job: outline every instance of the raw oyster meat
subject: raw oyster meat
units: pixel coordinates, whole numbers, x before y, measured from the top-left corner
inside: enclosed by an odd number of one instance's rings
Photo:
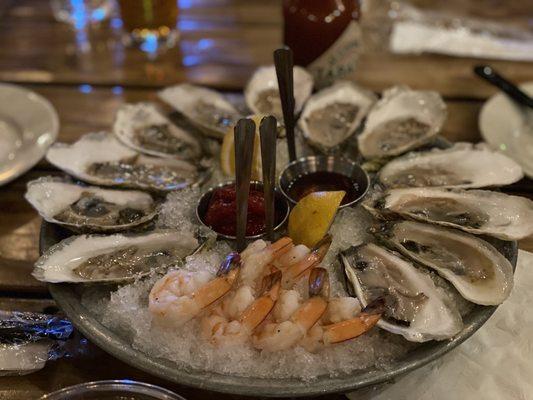
[[[354,133],[359,126],[371,107],[378,98],[371,92],[360,88],[352,82],[340,81],[333,85],[311,96],[305,105],[298,123],[306,139],[312,144],[322,149],[330,149],[342,143]]]
[[[374,244],[366,244],[348,249],[340,254],[341,260],[347,280],[349,290],[356,295],[363,307],[367,306],[370,302],[379,297],[384,297],[386,305],[386,310],[384,315],[378,323],[379,327],[390,332],[404,336],[407,340],[415,342],[423,342],[431,340],[442,340],[450,338],[460,332],[463,326],[461,317],[455,306],[448,301],[441,289],[436,286],[429,274],[422,272],[409,262],[389,251]]]
[[[483,144],[475,145],[468,143],[458,143],[446,150],[435,149],[430,151],[414,153],[392,160],[382,168],[378,175],[380,182],[389,188],[416,187],[443,187],[476,188],[511,184],[521,179],[523,175],[521,167],[514,161],[503,154],[492,150]]]
[[[241,116],[235,107],[221,94],[213,90],[202,87],[189,84],[179,84],[162,90],[157,94],[161,99],[186,117],[193,124],[201,130],[206,135],[219,139],[223,137],[231,127],[233,127]]]
[[[447,115],[446,106],[439,94],[431,91],[416,91],[403,87],[398,86],[385,91],[382,98],[378,101],[368,114],[363,132],[358,136],[359,152],[366,158],[384,158],[398,155],[418,147],[434,139],[442,127]]]
[[[201,155],[201,146],[197,139],[193,137],[190,133],[172,123],[167,117],[163,115],[153,103],[138,103],[134,104],[126,104],[120,107],[117,113],[114,124],[113,129],[114,134],[126,145],[136,150],[147,154],[164,157],[169,156],[187,160],[193,160],[198,159]]]
[[[181,233],[171,230],[161,230],[148,233],[132,235],[117,234],[105,236],[101,235],[87,235],[73,236],[64,240],[53,246],[37,260],[34,268],[33,275],[38,280],[52,283],[65,282],[79,283],[102,282],[118,282],[130,280],[146,275],[155,270],[162,270],[178,263],[198,247],[198,242],[192,233]]]
[[[472,190],[429,188],[406,188],[404,189],[391,189],[383,193],[376,195],[364,202],[363,206],[372,213],[384,216],[389,213],[400,215],[406,218],[457,228],[471,233],[488,235],[504,240],[518,240],[533,235],[533,202],[526,198],[485,190]]]
[[[452,229],[413,221],[403,221],[387,225],[376,234],[380,239],[413,260],[435,270],[452,284],[464,298],[472,302],[483,305],[497,305],[502,303],[509,295],[513,286],[513,269],[509,261],[489,243],[475,236]]]
[[[257,69],[247,84],[244,93],[246,103],[248,107],[254,114],[265,115],[272,115],[276,117],[278,121],[283,121],[283,116],[275,67],[273,66],[264,66]],[[313,77],[304,69],[295,65],[293,73],[295,109],[295,114],[299,113],[304,104],[311,94],[313,87]]]
[[[102,189],[98,187],[80,185],[57,178],[48,177],[35,180],[28,183],[25,197],[46,221],[66,226],[76,231],[98,232],[117,231],[133,228],[152,220],[156,214],[156,203],[150,194],[139,191]]]
[[[103,132],[84,135],[74,144],[55,143],[48,151],[46,157],[49,162],[60,169],[77,178],[96,185],[111,186],[162,191],[181,189],[192,185],[205,178],[205,172],[198,171],[196,166],[186,161],[172,158],[161,158],[143,155],[123,145],[113,135]]]

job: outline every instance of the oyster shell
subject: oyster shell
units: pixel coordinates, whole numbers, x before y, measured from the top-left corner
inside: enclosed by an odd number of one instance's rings
[[[382,216],[388,213],[400,215],[406,218],[446,226],[454,227],[471,233],[488,235],[504,240],[518,240],[533,235],[533,202],[523,197],[509,195],[493,191],[432,188],[407,188],[405,189],[391,189],[364,202],[363,206],[369,211]]]
[[[189,133],[183,129],[175,125],[159,111],[154,103],[137,103],[135,104],[126,104],[120,107],[116,116],[113,128],[114,133],[122,143],[140,152],[152,155],[164,157],[170,156],[187,160],[191,160],[198,159],[202,154],[200,143]]]
[[[131,190],[118,190],[104,189],[97,187],[80,185],[57,178],[46,177],[28,182],[25,198],[39,213],[46,221],[65,226],[75,231],[92,232],[104,232],[126,230],[143,224],[153,219],[156,214],[156,204],[153,198],[147,193]]]
[[[403,87],[393,87],[383,93],[383,96],[370,111],[367,117],[364,130],[358,137],[359,151],[366,158],[382,158],[398,155],[418,147],[432,140],[438,134],[444,123],[446,116],[446,106],[439,94],[431,91],[416,91]]]
[[[181,233],[171,230],[161,230],[148,233],[132,235],[117,234],[111,235],[87,235],[73,236],[64,240],[53,246],[37,260],[32,275],[38,280],[52,283],[65,282],[75,283],[120,282],[130,280],[144,276],[155,270],[164,269],[179,262],[198,247],[198,242],[192,233]]]
[[[103,132],[84,135],[74,144],[55,143],[48,151],[46,157],[49,162],[60,169],[77,178],[90,183],[99,185],[165,191],[180,189],[190,186],[202,180],[206,176],[205,172],[198,171],[194,165],[186,161],[172,158],[160,158],[143,155],[123,145],[114,136]]]
[[[349,290],[356,295],[364,308],[374,299],[383,296],[386,303],[386,312],[377,325],[381,328],[395,334],[400,334],[408,340],[415,342],[423,342],[431,340],[442,340],[450,338],[460,332],[463,326],[461,316],[455,307],[447,301],[440,289],[435,284],[429,275],[417,269],[414,265],[391,252],[373,244],[366,244],[348,249],[340,254],[341,260],[347,280]]]
[[[298,123],[306,139],[312,144],[322,149],[330,149],[336,147],[352,135],[360,125],[363,119],[377,99],[372,92],[360,88],[352,82],[340,81],[333,85],[311,96],[305,105]]]
[[[162,90],[157,94],[161,99],[186,117],[193,124],[201,130],[205,135],[220,139],[223,137],[231,127],[233,127],[241,116],[237,109],[221,94],[213,90],[202,87],[189,84],[179,84]]]
[[[477,237],[456,230],[418,222],[408,221],[403,221],[387,225],[385,229],[376,234],[382,240],[414,261],[433,269],[450,282],[464,298],[472,302],[483,305],[497,305],[502,303],[509,295],[513,286],[513,269],[509,261],[489,243]]]
[[[248,107],[253,113],[263,115],[272,115],[276,117],[278,121],[283,121],[283,116],[281,102],[279,95],[279,88],[274,65],[261,67],[256,70],[247,84],[244,91],[245,100]],[[294,93],[295,107],[295,114],[299,113],[304,104],[311,94],[313,87],[313,77],[303,68],[295,66],[293,70]]]
[[[502,153],[493,151],[483,144],[475,145],[468,143],[458,143],[446,150],[435,149],[430,151],[414,153],[392,160],[381,169],[378,175],[380,182],[385,186],[389,188],[416,187],[443,187],[476,188],[511,184],[521,179],[523,175],[521,167],[514,161]]]

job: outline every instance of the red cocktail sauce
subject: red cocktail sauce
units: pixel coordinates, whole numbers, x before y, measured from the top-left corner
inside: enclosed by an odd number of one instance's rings
[[[237,210],[235,186],[227,186],[214,191],[209,202],[205,216],[205,223],[218,233],[232,236],[236,236],[236,210]],[[261,191],[250,189],[248,203],[246,235],[251,236],[263,233],[265,230],[265,219],[264,196]]]

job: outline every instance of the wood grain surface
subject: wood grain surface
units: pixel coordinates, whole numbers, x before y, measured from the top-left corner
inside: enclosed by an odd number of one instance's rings
[[[61,125],[58,141],[72,142],[86,132],[110,129],[117,108],[123,103],[156,99],[155,89],[174,83],[188,81],[227,90],[241,90],[257,65],[270,64],[272,51],[282,43],[281,0],[198,0],[182,1],[178,26],[181,34],[180,44],[154,61],[138,50],[124,46],[118,16],[114,17],[98,26],[78,30],[54,20],[47,0],[0,0],[0,81],[19,83],[47,97],[58,111]],[[358,68],[352,79],[377,92],[396,84],[406,84],[418,89],[438,90],[445,97],[449,115],[443,131],[444,136],[453,141],[479,141],[478,114],[484,100],[496,91],[473,75],[471,67],[485,60],[431,55],[394,55],[368,45],[359,57]],[[54,304],[49,298],[46,286],[30,277],[32,266],[38,255],[38,236],[41,219],[23,198],[26,183],[41,176],[60,173],[42,160],[38,165],[22,177],[0,189],[0,309],[50,311]],[[210,393],[183,387],[176,387],[153,378],[118,361],[88,343],[82,352],[69,358],[51,362],[41,372],[21,377],[0,378],[0,399],[35,399],[45,393],[71,384],[100,379],[130,378],[160,384],[175,390],[191,399],[206,398]],[[523,28],[530,28],[533,3],[524,1],[484,0],[412,0],[417,6],[483,18],[489,18]],[[516,82],[533,80],[532,63],[500,61],[489,62]],[[367,20],[362,21],[369,30],[382,28],[383,16],[377,18],[370,9]],[[511,186],[506,191],[531,196],[530,181]],[[383,8],[384,1],[376,0],[372,5]],[[524,247],[532,249],[531,243],[524,243]],[[237,398],[216,395],[221,398]]]

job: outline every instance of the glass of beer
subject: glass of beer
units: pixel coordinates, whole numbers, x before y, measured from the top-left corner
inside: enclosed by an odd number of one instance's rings
[[[118,0],[120,12],[123,23],[123,27],[126,32],[125,40],[127,44],[137,46],[150,55],[155,56],[163,50],[174,46],[178,38],[177,23],[178,9],[177,0]]]

